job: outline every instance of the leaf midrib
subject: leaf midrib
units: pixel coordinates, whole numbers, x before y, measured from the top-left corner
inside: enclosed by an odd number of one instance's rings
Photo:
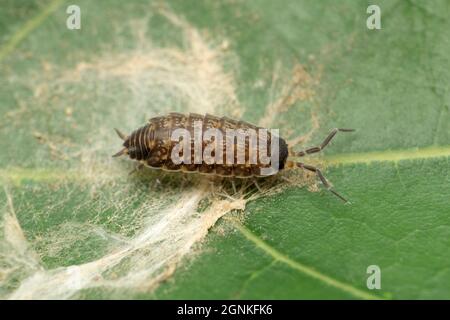
[[[346,153],[329,156],[324,157],[325,162],[330,166],[346,165],[351,164],[369,164],[375,162],[392,162],[396,163],[402,161],[446,157],[450,157],[450,146],[430,146],[430,147],[406,149],[400,150],[392,150],[356,153]]]
[[[390,162],[397,163],[401,161],[408,161],[425,159],[450,157],[450,146],[430,146],[432,147],[410,149],[381,151],[360,153],[346,153],[323,157],[326,166],[330,167],[343,166],[357,164],[369,164],[377,162]],[[29,180],[37,182],[49,182],[61,180],[81,181],[85,180],[89,181],[89,176],[84,176],[82,170],[76,169],[69,170],[60,168],[35,168],[9,167],[0,170],[0,180],[12,181],[15,184],[19,184],[24,180]],[[112,172],[108,176],[112,178],[118,174]]]

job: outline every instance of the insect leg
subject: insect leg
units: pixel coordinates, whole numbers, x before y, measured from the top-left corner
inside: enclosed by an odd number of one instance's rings
[[[347,203],[348,201],[342,196],[334,190],[328,181],[323,175],[321,171],[317,168],[300,162],[296,162],[297,167],[305,169],[314,172],[319,178],[326,189],[342,200]]]
[[[232,179],[230,179],[233,191],[233,194],[236,194],[237,193],[236,184],[235,186],[235,181],[232,177]]]
[[[136,165],[134,169],[129,172],[129,175],[131,175],[138,172],[140,170],[144,167],[144,164],[142,163],[140,163]]]
[[[262,192],[262,190],[259,185],[256,179],[257,178],[253,178],[253,184],[255,185],[259,192]]]
[[[322,143],[318,146],[311,147],[307,149],[294,153],[293,152],[293,156],[295,156],[300,157],[305,155],[308,154],[316,153],[324,149],[334,137],[338,132],[350,132],[355,131],[354,129],[350,129],[334,128],[329,134]]]

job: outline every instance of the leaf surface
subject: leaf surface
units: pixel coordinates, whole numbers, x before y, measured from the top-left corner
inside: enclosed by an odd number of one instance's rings
[[[0,18],[4,33],[0,39],[0,109],[3,115],[0,121],[0,174],[4,192],[0,195],[3,205],[0,236],[0,296],[20,298],[135,298],[346,299],[450,299],[450,252],[449,165],[450,145],[449,39],[444,30],[449,30],[449,3],[445,1],[378,1],[382,12],[382,30],[367,30],[367,2],[343,1],[239,1],[235,2],[175,1],[168,7],[156,2],[78,1],[82,12],[82,30],[66,29],[66,1],[31,1],[25,8],[10,0]],[[351,205],[345,205],[306,177],[306,186],[285,183],[280,191],[263,183],[266,196],[234,200],[213,196],[211,186],[200,178],[185,179],[176,175],[147,172],[127,176],[133,165],[128,161],[109,158],[121,147],[113,127],[129,132],[144,124],[147,118],[170,111],[208,113],[239,118],[279,130],[297,149],[320,144],[333,127],[356,128],[356,133],[339,133],[323,153],[301,160],[321,167],[336,189],[351,200]],[[381,268],[381,290],[367,290],[367,268],[373,264]],[[287,177],[303,179],[302,174]]]

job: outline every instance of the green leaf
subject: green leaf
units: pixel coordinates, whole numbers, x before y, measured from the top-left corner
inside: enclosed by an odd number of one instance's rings
[[[304,299],[450,299],[450,212],[449,208],[450,104],[449,78],[448,1],[380,1],[382,30],[367,30],[366,25],[368,1],[239,1],[235,2],[175,1],[168,5],[150,1],[85,1],[77,1],[81,9],[81,30],[66,29],[67,1],[31,1],[25,6],[8,0],[0,17],[3,34],[0,39],[0,133],[0,180],[3,186],[0,226],[0,297],[5,298],[134,298],[167,299],[175,298]],[[346,205],[321,187],[312,174],[302,173],[300,169],[281,174],[291,182],[280,179],[259,182],[262,192],[253,187],[233,194],[227,182],[211,184],[202,177],[188,177],[148,170],[128,177],[133,162],[110,157],[121,148],[113,127],[129,132],[144,124],[147,118],[171,111],[205,113],[230,116],[278,129],[297,150],[320,144],[333,127],[356,128],[355,133],[339,133],[322,153],[301,160],[321,168],[336,190],[352,202]],[[367,267],[377,265],[381,271],[381,289],[369,290]]]

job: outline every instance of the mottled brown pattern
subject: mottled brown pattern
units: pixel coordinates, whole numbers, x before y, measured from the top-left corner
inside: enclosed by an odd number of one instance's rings
[[[167,115],[151,118],[147,124],[131,133],[125,140],[124,145],[130,158],[138,161],[152,168],[159,168],[168,171],[181,171],[241,178],[261,176],[261,168],[271,166],[260,164],[250,164],[249,139],[246,139],[245,150],[245,158],[246,164],[236,164],[232,165],[220,164],[208,164],[203,161],[202,164],[194,164],[194,121],[203,121],[203,133],[210,128],[215,128],[220,129],[224,137],[222,142],[223,156],[223,163],[226,163],[226,156],[227,152],[225,143],[226,141],[225,137],[226,129],[253,129],[257,131],[260,128],[249,123],[232,119],[225,117],[220,118],[209,114],[203,115],[191,113],[187,115],[176,113],[171,113]],[[172,149],[176,142],[172,142],[170,138],[173,131],[178,128],[183,128],[188,130],[191,135],[191,160],[192,164],[184,164],[178,165],[173,163],[171,159]],[[283,169],[287,159],[288,149],[284,140],[280,138],[280,146],[279,170]],[[237,163],[237,143],[235,143],[235,159],[234,163]],[[203,142],[202,152],[211,141]],[[268,154],[270,157],[270,136],[269,134]]]

